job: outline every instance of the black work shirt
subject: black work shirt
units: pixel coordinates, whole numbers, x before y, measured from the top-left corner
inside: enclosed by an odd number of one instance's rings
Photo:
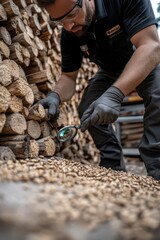
[[[81,67],[82,57],[87,57],[105,70],[110,72],[121,71],[125,66],[131,57],[134,51],[134,47],[131,42],[130,38],[139,31],[151,25],[156,24],[155,16],[154,15],[150,0],[95,0],[95,4],[96,18],[95,22],[91,25],[84,37],[79,37],[75,36],[64,29],[62,29],[61,40],[62,66],[62,72],[70,72],[78,70]]]

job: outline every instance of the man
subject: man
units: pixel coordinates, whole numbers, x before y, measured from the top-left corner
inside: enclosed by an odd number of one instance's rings
[[[79,109],[79,113],[81,120],[81,128],[82,132],[88,129],[97,147],[100,151],[101,160],[99,165],[117,170],[125,170],[121,147],[112,128],[111,124],[118,118],[122,101],[132,90],[136,89],[139,95],[143,98],[145,107],[144,122],[144,134],[139,148],[141,156],[145,164],[148,174],[156,179],[160,180],[160,79],[160,68],[158,65],[160,62],[160,44],[156,27],[156,22],[151,5],[150,0],[65,0],[38,0],[38,4],[47,10],[52,21],[63,26],[61,38],[62,68],[62,73],[54,92],[50,92],[46,98],[41,101],[44,107],[49,109],[49,114],[54,118],[57,114],[59,103],[69,100],[74,95],[78,71],[81,66],[82,58],[84,56],[89,58],[99,66],[99,70],[93,78],[89,80],[87,88],[85,90]]]

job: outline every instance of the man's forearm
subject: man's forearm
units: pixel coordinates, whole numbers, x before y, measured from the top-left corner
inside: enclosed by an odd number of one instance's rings
[[[58,93],[60,97],[61,102],[64,102],[70,100],[74,94],[75,93],[76,81],[75,81],[66,75],[62,74],[54,89],[54,91]]]
[[[114,86],[118,87],[126,96],[128,94],[138,86],[149,74],[160,62],[160,55],[159,51],[160,50],[156,51],[156,46],[154,52],[153,49],[149,49],[147,45],[145,46],[145,45],[138,48],[140,49],[137,49],[128,63],[124,69],[124,70],[118,79],[115,83]]]

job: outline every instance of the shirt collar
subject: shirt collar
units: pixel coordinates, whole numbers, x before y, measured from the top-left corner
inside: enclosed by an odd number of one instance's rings
[[[104,0],[94,0],[95,4],[96,18],[96,20],[100,20],[99,19],[107,17],[107,15],[106,4]]]

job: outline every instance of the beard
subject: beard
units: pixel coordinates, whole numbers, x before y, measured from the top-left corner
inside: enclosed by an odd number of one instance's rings
[[[81,29],[73,33],[75,36],[79,37],[84,36],[88,29],[92,23],[93,19],[93,12],[88,3],[87,2],[86,11],[86,16],[84,24],[80,24],[75,27],[79,27]]]

